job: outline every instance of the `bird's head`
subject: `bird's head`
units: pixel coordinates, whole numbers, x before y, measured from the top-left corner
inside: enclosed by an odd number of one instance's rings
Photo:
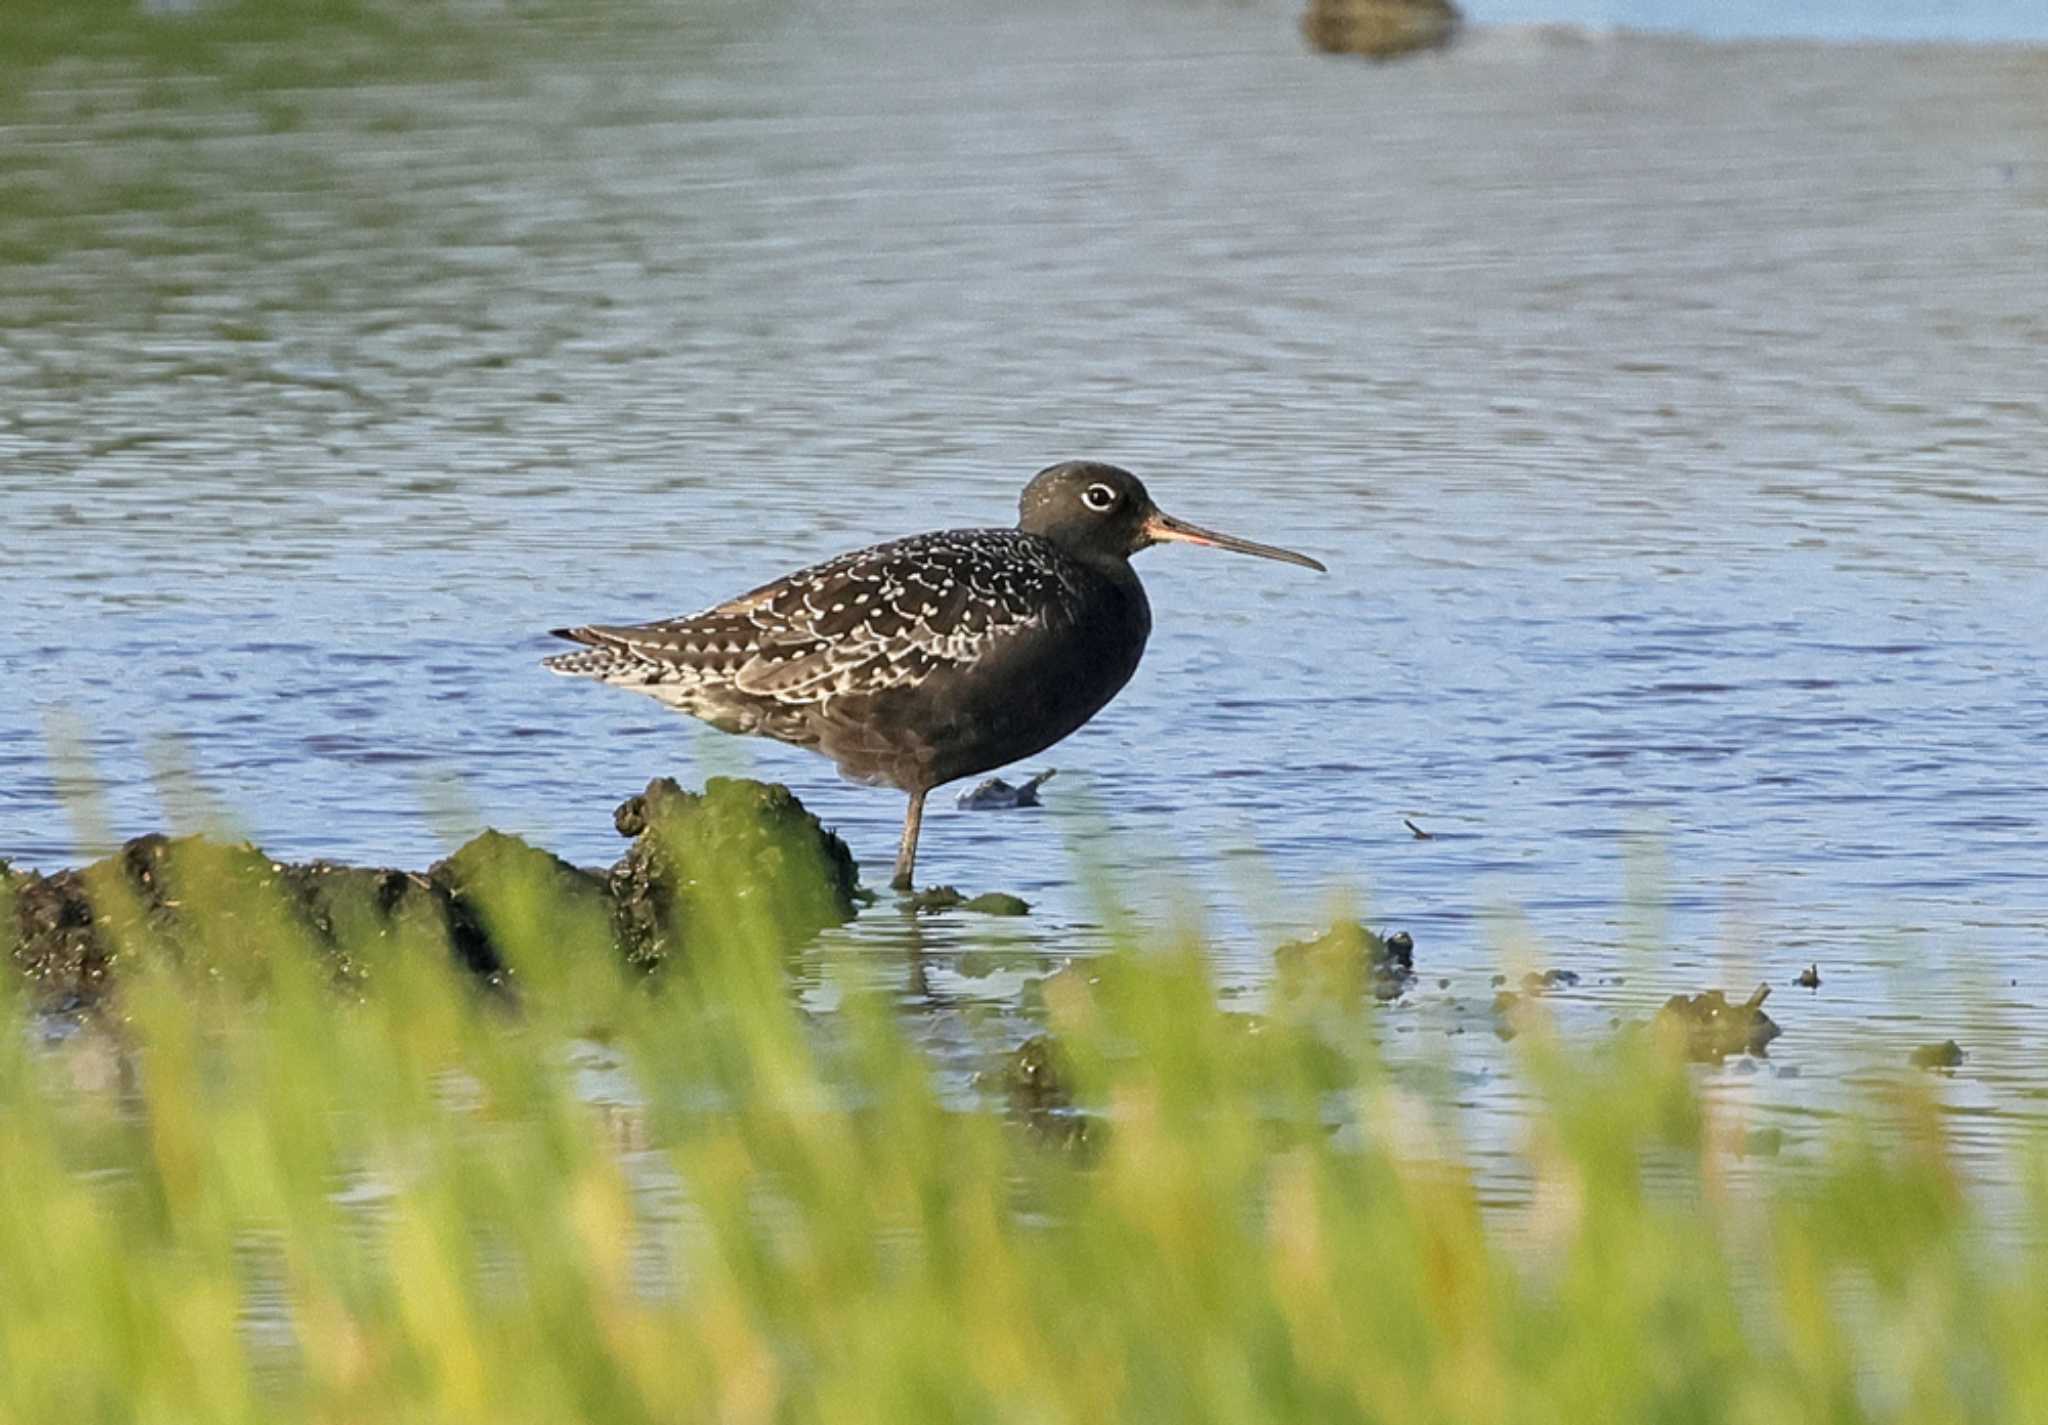
[[[1122,468],[1098,462],[1070,461],[1048,467],[1033,478],[1020,497],[1019,530],[1049,539],[1077,556],[1122,559],[1159,542],[1181,542],[1238,551],[1326,572],[1325,566],[1306,555],[1207,530],[1167,515],[1155,505],[1139,478]]]

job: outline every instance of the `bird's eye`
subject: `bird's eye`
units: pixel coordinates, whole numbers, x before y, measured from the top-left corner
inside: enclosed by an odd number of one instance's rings
[[[1113,488],[1105,484],[1097,483],[1089,486],[1082,494],[1083,502],[1092,510],[1100,512],[1109,510],[1116,502],[1117,495]]]

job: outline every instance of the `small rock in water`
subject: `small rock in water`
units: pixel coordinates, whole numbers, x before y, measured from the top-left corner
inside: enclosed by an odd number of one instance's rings
[[[1380,1000],[1395,999],[1415,983],[1413,940],[1405,930],[1383,936],[1356,922],[1340,923],[1313,940],[1284,943],[1275,952],[1275,963],[1283,995],[1291,997],[1310,987],[1348,998],[1364,987]]]
[[[1816,964],[1811,964],[1797,976],[1794,981],[1795,986],[1810,989],[1818,988],[1822,982]]]
[[[1031,1037],[1008,1054],[998,1072],[976,1076],[979,1084],[1001,1090],[1011,1115],[1043,1143],[1068,1149],[1089,1151],[1102,1137],[1091,1116],[1076,1108],[1071,1071],[1064,1049],[1050,1034]]]
[[[1001,916],[1021,916],[1029,913],[1029,903],[1016,896],[998,892],[986,893],[970,898],[951,885],[939,885],[914,893],[904,899],[903,905],[914,914],[928,914],[957,909],[973,913]]]
[[[1555,968],[1540,973],[1532,971],[1524,974],[1521,981],[1521,992],[1497,988],[1506,984],[1506,975],[1495,975],[1491,981],[1497,990],[1491,1005],[1496,1034],[1503,1040],[1512,1040],[1523,1026],[1517,1022],[1527,1001],[1542,997],[1551,990],[1576,986],[1581,981],[1577,972]]]
[[[1940,1043],[1920,1046],[1911,1052],[1910,1061],[1914,1067],[1931,1070],[1954,1069],[1964,1062],[1965,1056],[1957,1041],[1950,1039]]]
[[[963,809],[978,810],[1010,809],[1042,806],[1038,794],[1039,788],[1057,774],[1056,768],[1035,775],[1020,785],[1013,786],[999,777],[991,778],[957,797],[957,805]]]
[[[1013,1109],[1020,1114],[1032,1114],[1072,1109],[1073,1101],[1069,1072],[1064,1061],[1064,1052],[1051,1036],[1042,1034],[1026,1040],[1006,1057],[998,1081]]]
[[[1760,985],[1745,1003],[1730,1005],[1722,991],[1712,990],[1693,996],[1673,995],[1659,1011],[1653,1024],[1657,1033],[1672,1040],[1695,1062],[1719,1063],[1731,1054],[1765,1055],[1769,1043],[1783,1032],[1761,1007],[1770,992],[1769,985]]]

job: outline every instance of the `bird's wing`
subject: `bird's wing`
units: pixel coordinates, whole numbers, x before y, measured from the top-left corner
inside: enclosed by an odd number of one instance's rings
[[[701,613],[637,626],[594,625],[558,631],[631,666],[611,671],[564,666],[600,655],[566,655],[549,666],[644,681],[721,683],[740,693],[793,705],[916,683],[941,665],[971,663],[1008,639],[1042,626],[1065,601],[1070,574],[1063,559],[1034,538],[1012,530],[976,530],[917,536],[853,552],[787,576]]]

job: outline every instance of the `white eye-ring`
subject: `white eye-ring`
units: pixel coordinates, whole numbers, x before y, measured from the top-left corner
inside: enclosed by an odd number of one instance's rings
[[[1100,512],[1109,510],[1116,502],[1118,497],[1114,489],[1106,484],[1098,483],[1090,485],[1083,493],[1082,499],[1090,509]]]

